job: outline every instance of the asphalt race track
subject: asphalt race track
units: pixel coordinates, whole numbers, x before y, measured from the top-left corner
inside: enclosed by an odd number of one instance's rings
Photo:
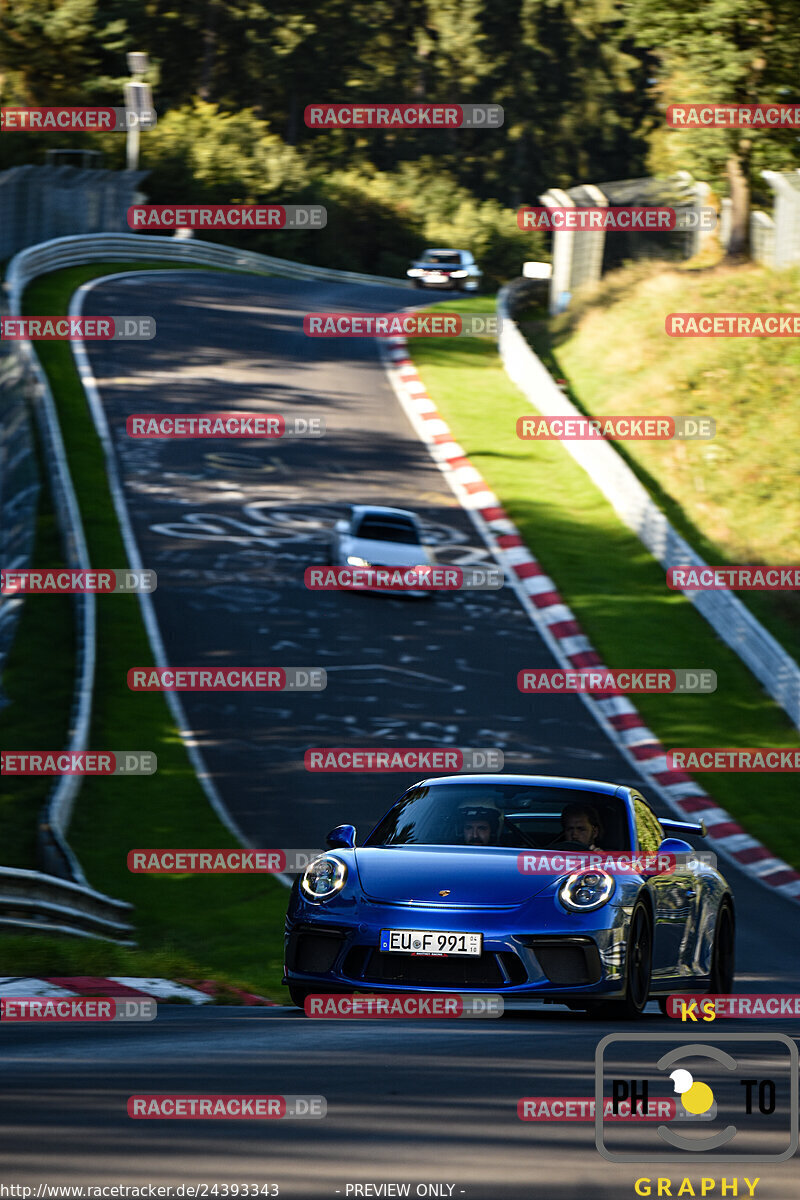
[[[321,666],[329,673],[326,691],[285,696],[185,693],[184,706],[220,795],[252,846],[321,847],[327,828],[351,820],[362,836],[412,776],[308,774],[302,754],[310,746],[442,745],[500,747],[507,769],[640,783],[576,697],[529,698],[515,688],[519,668],[554,664],[510,589],[417,601],[305,590],[302,570],[324,561],[328,528],[352,501],[369,501],[416,508],[428,526],[441,561],[485,561],[487,551],[399,408],[371,340],[306,339],[301,320],[306,311],[390,311],[414,299],[406,290],[306,283],[190,271],[133,276],[94,289],[85,313],[147,313],[158,320],[156,341],[90,347],[142,559],[160,578],[153,602],[172,666]],[[281,1195],[310,1200],[347,1195],[347,1184],[402,1182],[453,1185],[437,1194],[480,1200],[630,1197],[638,1177],[719,1175],[760,1177],[759,1200],[783,1200],[800,1193],[795,1162],[702,1170],[701,1162],[667,1168],[607,1163],[595,1149],[592,1123],[531,1125],[516,1119],[520,1096],[592,1095],[594,1049],[604,1034],[622,1029],[559,1008],[535,1006],[497,1021],[309,1021],[293,1010],[164,1009],[152,1026],[22,1027],[2,1032],[0,1155],[8,1179],[70,1183],[278,1183]],[[798,991],[797,907],[721,863],[734,888],[739,920],[737,991]],[[317,441],[131,441],[124,432],[128,414],[229,410],[324,416],[329,433]],[[125,1112],[128,1095],[159,1093],[319,1093],[328,1099],[326,1120],[266,1122],[131,1121]],[[637,1027],[640,1031],[676,1029],[654,1010]],[[778,1020],[757,1025],[792,1034],[797,1024]],[[752,1021],[725,1024],[745,1034]]]

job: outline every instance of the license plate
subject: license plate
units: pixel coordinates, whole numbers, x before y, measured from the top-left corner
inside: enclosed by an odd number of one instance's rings
[[[436,272],[431,272],[427,274],[426,279],[431,282],[443,282],[448,280],[449,276],[442,273]]]
[[[482,934],[439,931],[407,930],[382,930],[380,934],[380,950],[385,952],[443,956],[480,956],[482,952]]]

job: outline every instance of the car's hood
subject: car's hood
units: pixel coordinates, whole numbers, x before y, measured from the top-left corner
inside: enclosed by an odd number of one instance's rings
[[[377,901],[395,903],[413,902],[445,906],[494,907],[511,907],[524,903],[551,885],[560,875],[523,874],[518,867],[519,850],[502,848],[413,846],[409,847],[359,847],[354,852],[362,889],[366,897]]]
[[[430,561],[430,557],[424,548],[418,545],[411,545],[395,542],[348,537],[344,539],[343,548],[346,554],[362,557],[367,561],[374,564],[403,567],[423,564]]]

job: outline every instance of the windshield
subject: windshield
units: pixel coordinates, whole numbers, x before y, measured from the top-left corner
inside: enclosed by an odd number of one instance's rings
[[[459,251],[446,251],[426,250],[423,256],[423,261],[446,265],[461,265],[461,259]]]
[[[364,517],[357,529],[356,536],[368,540],[397,542],[404,544],[419,544],[417,531],[409,522],[399,519],[383,518],[379,519],[368,517]]]
[[[382,820],[366,841],[366,846],[481,844],[523,848],[594,848],[606,850],[630,850],[630,840],[627,806],[622,799],[590,790],[498,783],[464,784],[450,783],[418,785],[405,794]]]

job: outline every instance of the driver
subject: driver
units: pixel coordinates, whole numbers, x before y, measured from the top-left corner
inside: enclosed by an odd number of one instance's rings
[[[579,844],[587,850],[602,850],[597,842],[603,833],[602,824],[597,810],[593,805],[577,802],[565,806],[561,814],[561,819],[563,834],[563,840]]]
[[[498,845],[503,820],[502,811],[491,801],[463,802],[458,808],[459,826],[464,845]]]

